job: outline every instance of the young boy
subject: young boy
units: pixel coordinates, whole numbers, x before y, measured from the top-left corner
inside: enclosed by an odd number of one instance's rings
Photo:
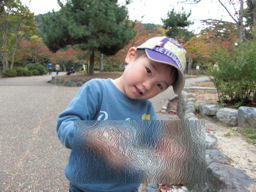
[[[92,154],[84,154],[84,152],[80,152],[82,143],[77,130],[74,125],[75,121],[84,120],[157,120],[152,104],[148,99],[153,97],[165,90],[172,84],[175,93],[180,93],[184,86],[184,76],[183,72],[185,67],[185,56],[186,52],[175,40],[165,37],[155,37],[150,39],[138,47],[131,47],[128,52],[125,61],[127,65],[122,75],[118,78],[114,80],[110,79],[94,79],[86,83],[82,86],[77,94],[65,111],[60,114],[57,121],[57,133],[60,140],[66,147],[71,149],[71,152],[68,165],[66,167],[65,172],[66,176],[70,182],[70,191],[94,191],[101,192],[105,191],[118,192],[128,192],[137,191],[139,184],[119,184],[114,182],[115,178],[110,179],[106,176],[109,182],[102,181],[100,185],[86,182],[87,178],[97,177],[92,166],[101,166],[102,161],[91,157]],[[92,164],[91,169],[89,168],[88,164]]]

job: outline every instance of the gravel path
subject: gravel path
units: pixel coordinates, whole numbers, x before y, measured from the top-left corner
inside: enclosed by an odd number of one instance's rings
[[[0,105],[2,110],[0,112],[0,134],[0,191],[67,191],[68,183],[64,174],[64,168],[67,162],[69,151],[62,146],[56,135],[56,119],[58,114],[66,107],[79,88],[58,87],[47,83],[51,76],[42,76],[40,77],[25,77],[0,79]]]
[[[51,78],[50,75],[41,76],[8,78],[0,78],[0,105],[2,110],[0,112],[0,167],[0,191],[67,191],[68,187],[68,182],[64,174],[64,169],[68,160],[69,150],[63,147],[56,135],[56,120],[59,113],[64,110],[79,89],[78,87],[69,87],[57,86],[47,83]],[[170,89],[152,100],[155,109],[159,112],[164,103],[173,95],[172,90]],[[164,120],[169,116],[163,116]]]
[[[248,175],[256,181],[256,146],[252,144],[247,142],[245,137],[240,134],[233,131],[233,132],[224,125],[220,123],[213,120],[205,120],[206,122],[206,127],[211,130],[212,134],[217,137],[217,147],[221,152],[229,157],[231,161],[230,164],[235,167],[242,170]],[[237,128],[232,128],[235,129]]]

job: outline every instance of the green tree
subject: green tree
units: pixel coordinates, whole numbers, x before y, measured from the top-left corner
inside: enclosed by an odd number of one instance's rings
[[[193,23],[187,19],[191,16],[191,12],[187,14],[184,11],[180,13],[176,13],[173,8],[172,10],[168,12],[167,17],[166,19],[162,19],[163,25],[163,26],[165,29],[169,29],[166,33],[166,35],[173,38],[178,39],[181,41],[188,41],[193,35],[192,33],[188,31],[185,27],[189,27],[188,26]]]
[[[35,25],[33,12],[32,14],[27,7],[23,5],[20,0],[5,0],[0,2],[0,25],[1,37],[0,41],[1,51],[1,59],[4,70],[12,69],[14,65],[14,61],[18,42],[25,38],[34,33],[36,27]]]
[[[128,21],[128,13],[125,6],[120,6],[117,4],[117,0],[68,0],[65,5],[58,1],[61,8],[61,10],[57,12],[52,12],[42,17],[42,31],[44,35],[43,39],[49,49],[55,52],[59,49],[71,44],[79,44],[82,49],[90,51],[90,61],[89,74],[93,74],[94,68],[94,55],[96,50],[106,55],[114,55],[117,51],[121,49],[134,37],[135,33],[133,30],[133,24]]]

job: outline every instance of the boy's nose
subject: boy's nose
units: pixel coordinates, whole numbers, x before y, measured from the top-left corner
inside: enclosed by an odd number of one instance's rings
[[[150,80],[146,80],[143,82],[143,86],[145,90],[149,90],[152,89],[154,83]]]

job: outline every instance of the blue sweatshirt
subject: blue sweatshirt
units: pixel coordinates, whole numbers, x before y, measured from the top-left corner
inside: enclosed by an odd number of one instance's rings
[[[64,111],[58,116],[57,125],[57,133],[59,138],[64,145],[71,150],[69,161],[65,169],[66,176],[73,185],[80,189],[85,191],[100,192],[108,191],[115,192],[128,192],[137,191],[139,184],[120,183],[118,179],[127,176],[127,171],[125,168],[117,171],[115,175],[107,175],[109,169],[113,169],[107,165],[101,157],[96,157],[87,147],[82,136],[82,131],[79,126],[76,126],[76,123],[81,120],[156,120],[156,116],[151,102],[147,100],[134,100],[130,99],[117,88],[113,83],[111,79],[94,79],[84,84],[80,89],[65,111]],[[140,173],[135,171],[128,176],[128,180],[134,179],[135,180],[140,177]],[[95,166],[102,169],[102,173],[95,173]],[[93,182],[95,177],[95,182]]]

